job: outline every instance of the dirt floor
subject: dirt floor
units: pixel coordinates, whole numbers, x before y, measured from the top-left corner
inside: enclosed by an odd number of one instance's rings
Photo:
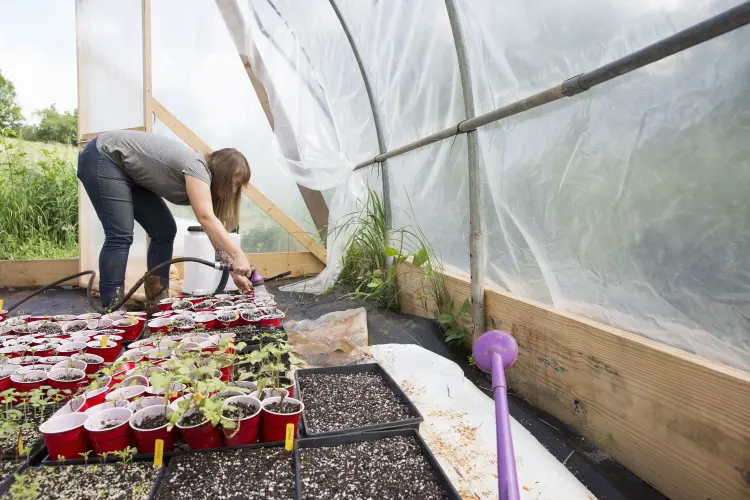
[[[416,344],[457,363],[472,382],[492,398],[491,383],[487,375],[468,366],[469,351],[449,347],[442,340],[442,332],[437,322],[392,311],[380,309],[370,302],[347,298],[345,290],[336,290],[324,296],[279,291],[280,284],[274,283],[266,286],[275,296],[280,308],[286,311],[287,320],[315,319],[327,313],[361,307],[366,307],[369,338],[370,345],[394,343]],[[534,407],[518,395],[510,395],[509,404],[511,415],[526,428],[595,495],[601,499],[634,499],[645,500],[666,498],[629,471],[612,460],[602,451],[585,441],[568,426],[554,417]],[[85,290],[68,287],[58,287],[33,298],[18,308],[24,313],[77,314],[93,310],[86,301]],[[0,288],[0,298],[4,299],[6,308],[12,305],[32,290]]]

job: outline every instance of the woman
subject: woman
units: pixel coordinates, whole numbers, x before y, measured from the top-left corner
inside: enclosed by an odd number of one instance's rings
[[[194,151],[178,141],[150,133],[124,130],[103,133],[89,143],[79,156],[78,175],[104,228],[105,240],[99,258],[101,303],[107,308],[122,298],[129,250],[133,240],[134,221],[138,222],[149,235],[150,241],[147,256],[147,265],[149,269],[172,258],[176,227],[174,219],[164,200],[179,205],[189,205],[223,261],[232,262],[233,268],[232,279],[242,291],[249,290],[251,267],[243,251],[231,239],[227,231],[238,227],[241,188],[249,182],[251,173],[247,160],[238,150],[227,148],[205,155]],[[167,296],[169,288],[169,266],[165,266],[145,282],[147,312],[151,314],[158,309],[158,301]]]

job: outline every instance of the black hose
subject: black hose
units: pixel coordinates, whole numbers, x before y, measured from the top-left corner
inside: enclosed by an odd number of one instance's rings
[[[49,289],[75,278],[89,274],[91,275],[87,287],[87,300],[90,306],[96,311],[100,313],[105,313],[118,309],[127,302],[130,298],[142,285],[149,276],[153,275],[155,271],[165,266],[182,262],[195,262],[215,268],[215,263],[201,259],[190,257],[181,257],[166,261],[154,267],[145,273],[135,284],[116,304],[112,305],[108,308],[96,304],[92,295],[92,288],[94,280],[96,276],[96,271],[90,270],[79,272],[46,285],[39,289],[24,297],[20,301],[7,308],[8,312],[12,311],[25,302],[37,295]],[[221,276],[226,285],[225,276]],[[228,276],[228,272],[226,269],[224,275]]]

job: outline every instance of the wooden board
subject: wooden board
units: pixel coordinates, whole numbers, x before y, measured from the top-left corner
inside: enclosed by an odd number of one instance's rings
[[[288,271],[292,271],[291,277],[305,277],[319,274],[325,267],[323,263],[314,255],[310,252],[290,252],[288,253],[247,253],[246,255],[251,265],[258,269],[261,275],[265,277],[273,276]],[[184,263],[175,264],[181,277],[184,277]]]
[[[306,248],[325,264],[327,257],[326,249],[280,209],[251,183],[242,189],[244,194]],[[157,118],[167,126],[187,144],[198,152],[209,153],[214,150],[155,99],[153,99],[154,109]]]
[[[55,281],[69,275],[79,272],[79,258],[71,259],[39,260],[0,260],[0,287],[39,287]],[[78,285],[78,278],[65,283],[67,285]]]
[[[152,68],[151,45],[151,0],[142,0],[142,48],[143,100],[144,128],[146,132],[152,132],[152,122],[153,118],[152,101]]]
[[[537,406],[572,426],[590,441],[596,443],[612,457],[669,497],[676,499],[750,499],[750,374],[615,328],[543,305],[515,297],[500,290],[487,287],[485,299],[487,328],[510,331],[519,343],[519,361],[507,374],[511,388]],[[434,302],[423,306],[417,297],[422,294],[421,271],[408,264],[399,265],[400,302],[403,311],[434,318]],[[458,303],[471,295],[468,279],[448,273],[445,285]]]

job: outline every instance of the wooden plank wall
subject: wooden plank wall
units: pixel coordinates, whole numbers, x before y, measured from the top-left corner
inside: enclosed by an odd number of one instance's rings
[[[68,275],[74,274],[79,271],[79,258],[71,259],[39,260],[0,260],[0,287],[37,287],[42,286]],[[64,284],[68,285],[76,285],[79,279],[75,279]]]
[[[750,374],[606,325],[513,296],[500,290],[487,287],[485,300],[487,328],[510,331],[519,343],[519,361],[507,374],[511,388],[537,406],[572,426],[589,440],[596,443],[612,457],[669,497],[675,499],[750,499]],[[434,302],[423,306],[418,297],[424,293],[420,271],[408,263],[399,266],[400,303],[403,311],[429,318],[435,318]],[[471,295],[468,278],[446,274],[446,287],[459,304]]]

